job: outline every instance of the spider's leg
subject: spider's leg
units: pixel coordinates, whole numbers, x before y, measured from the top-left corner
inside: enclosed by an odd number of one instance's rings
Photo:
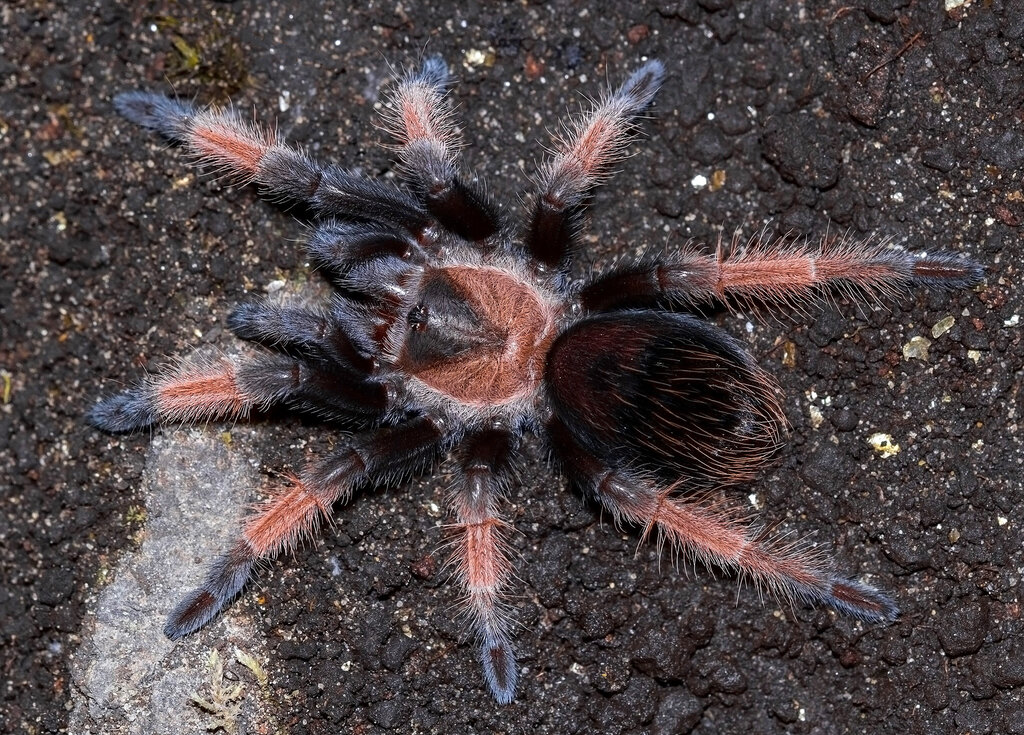
[[[481,657],[486,679],[496,700],[503,705],[511,702],[514,696],[518,674],[511,642],[511,621],[502,596],[513,573],[504,538],[505,524],[498,515],[497,504],[503,494],[503,481],[508,472],[509,457],[512,451],[511,438],[507,430],[492,428],[475,434],[465,443],[461,466],[462,479],[452,498],[455,515],[457,536],[453,556],[457,575],[465,590],[468,611],[481,645]]]
[[[836,293],[878,301],[917,286],[952,290],[973,286],[983,278],[983,269],[977,263],[950,253],[916,254],[888,248],[881,244],[841,238],[837,240],[824,240],[817,250],[787,244],[755,243],[730,257],[721,248],[715,256],[690,251],[661,260],[644,260],[631,265],[621,266],[594,280],[581,290],[580,299],[585,308],[597,312],[633,308],[661,299],[692,306],[718,300],[729,302],[736,300],[765,304],[795,305],[821,294]]]
[[[88,422],[99,429],[114,433],[132,432],[152,426],[161,421],[192,423],[206,420],[235,419],[246,416],[257,403],[239,384],[235,362],[223,356],[212,358],[198,358],[184,359],[172,369],[151,378],[131,389],[106,398],[92,408],[86,416]]]
[[[344,447],[325,460],[311,465],[298,477],[294,478],[246,522],[240,537],[231,549],[213,564],[203,584],[183,599],[170,615],[164,629],[166,636],[175,639],[190,634],[210,621],[243,587],[256,561],[271,558],[313,533],[323,518],[329,516],[333,503],[349,497],[354,488],[368,483],[388,481],[421,469],[436,458],[445,439],[446,427],[441,418],[422,415],[396,426],[381,428],[372,433],[355,437]]]
[[[837,574],[825,558],[796,543],[784,543],[752,528],[736,513],[713,501],[680,497],[639,472],[612,468],[584,449],[565,425],[557,417],[549,424],[552,440],[567,472],[583,489],[585,493],[609,510],[617,520],[622,519],[645,528],[645,535],[656,529],[678,549],[709,565],[717,565],[736,570],[781,597],[796,598],[810,604],[824,603],[842,613],[869,622],[890,622],[898,616],[898,609],[889,597],[873,587]]]
[[[557,141],[555,155],[540,171],[537,182],[538,190],[525,237],[527,252],[540,266],[554,270],[565,269],[573,252],[580,219],[589,194],[608,174],[613,165],[624,157],[626,144],[635,128],[634,121],[651,103],[663,80],[664,68],[660,62],[651,60],[637,69],[623,85],[595,105],[590,112],[573,124],[564,139]]]
[[[415,199],[395,186],[370,180],[332,164],[322,163],[280,142],[275,132],[243,121],[232,110],[216,111],[154,93],[137,91],[119,94],[114,101],[116,109],[130,121],[155,131],[171,141],[183,145],[201,165],[209,165],[244,181],[257,183],[266,198],[288,204],[303,204],[315,215],[375,222],[420,235],[432,219]]]
[[[482,191],[463,180],[458,168],[458,152],[461,145],[460,133],[454,122],[451,103],[445,95],[452,80],[446,65],[440,56],[431,56],[425,60],[419,71],[407,74],[391,93],[388,110],[385,114],[385,125],[399,144],[397,152],[403,175],[410,183],[428,211],[447,229],[470,241],[483,241],[500,231],[500,221],[496,207]]]
[[[330,362],[285,355],[261,355],[255,359],[244,362],[237,370],[237,380],[242,390],[261,399],[260,408],[273,404],[285,404],[291,409],[318,416],[325,420],[349,421],[353,420],[374,421],[402,408],[402,399],[385,376],[368,374],[357,375]]]
[[[377,420],[393,407],[395,398],[388,384],[366,376],[340,375],[336,369],[284,355],[258,355],[235,359],[222,356],[211,359],[187,358],[174,368],[155,376],[134,388],[104,399],[89,412],[86,420],[97,428],[116,433],[137,431],[161,422],[191,423],[214,420],[232,420],[245,417],[254,409],[265,409],[272,405],[284,403],[334,419],[368,418]]]

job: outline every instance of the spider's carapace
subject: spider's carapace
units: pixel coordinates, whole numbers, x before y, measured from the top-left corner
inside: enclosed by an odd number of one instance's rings
[[[495,410],[514,402],[535,402],[542,385],[546,352],[554,338],[561,314],[552,294],[546,297],[537,288],[507,269],[460,265],[435,269],[421,286],[417,303],[410,310],[401,350],[395,362],[409,375],[451,401],[480,411]]]

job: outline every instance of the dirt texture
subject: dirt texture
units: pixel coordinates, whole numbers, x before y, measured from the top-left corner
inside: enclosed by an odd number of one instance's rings
[[[1023,733],[1024,635],[1020,595],[1024,555],[1024,451],[1020,399],[1024,345],[1021,223],[1024,213],[1024,5],[1006,0],[818,2],[402,2],[152,2],[14,0],[0,9],[0,731],[13,733],[223,731],[310,733]],[[180,645],[148,638],[209,555],[186,544],[179,583],[144,559],[165,544],[171,505],[147,506],[159,486],[186,499],[216,479],[197,466],[248,467],[253,502],[262,483],[331,448],[338,436],[297,418],[111,438],[87,427],[81,417],[95,401],[191,349],[234,349],[223,322],[233,303],[267,291],[311,292],[320,286],[304,267],[300,223],[244,188],[193,170],[181,154],[115,116],[110,101],[117,92],[144,87],[256,110],[294,144],[377,177],[392,172],[375,109],[395,66],[414,64],[425,53],[443,54],[461,78],[453,93],[465,125],[467,166],[513,212],[563,115],[652,56],[664,61],[669,75],[632,156],[596,198],[580,275],[645,249],[765,232],[887,238],[900,247],[965,252],[986,266],[985,285],[963,294],[915,293],[883,308],[823,305],[776,321],[725,311],[709,317],[743,340],[782,387],[792,436],[776,468],[735,496],[783,531],[835,550],[842,568],[894,594],[903,614],[891,627],[868,627],[830,612],[780,604],[705,568],[675,567],[634,529],[617,529],[556,476],[534,442],[508,508],[520,572],[515,601],[523,679],[515,702],[498,707],[488,692],[443,566],[447,470],[357,496],[315,542],[267,567],[218,621]],[[189,662],[195,674],[170,696],[153,673],[121,683],[150,703],[135,711],[111,681],[90,690],[99,657],[140,650]],[[144,592],[117,608],[127,573]],[[237,517],[210,501],[206,512]]]

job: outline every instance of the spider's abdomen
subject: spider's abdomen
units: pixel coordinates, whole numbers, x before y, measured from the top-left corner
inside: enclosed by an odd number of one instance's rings
[[[557,313],[555,307],[533,287],[509,271],[489,266],[454,265],[428,270],[420,285],[418,300],[409,313],[404,343],[398,358],[398,366],[428,387],[461,404],[478,408],[502,406],[524,398],[538,389],[542,379],[545,353],[553,338]]]
[[[590,317],[572,326],[553,343],[547,363],[547,380],[555,412],[580,444],[613,467],[647,471],[669,483],[681,482],[686,486],[730,484],[750,480],[779,446],[785,424],[771,379],[755,365],[738,342],[722,331],[689,315],[650,311],[630,311]]]

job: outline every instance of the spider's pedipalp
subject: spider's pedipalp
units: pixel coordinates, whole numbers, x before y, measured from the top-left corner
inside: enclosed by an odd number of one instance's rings
[[[587,495],[607,509],[617,521],[623,520],[643,528],[645,537],[656,530],[677,548],[710,567],[719,566],[734,570],[781,598],[796,598],[808,604],[826,604],[841,612],[869,622],[892,622],[898,615],[898,609],[889,597],[871,586],[837,575],[823,556],[807,550],[802,544],[781,542],[764,533],[757,533],[735,511],[724,505],[698,497],[680,496],[673,487],[661,485],[650,473],[612,466],[586,449],[560,419],[555,418],[548,427],[557,452],[565,469]]]
[[[283,353],[331,363],[337,370],[363,377],[374,371],[373,347],[360,341],[351,333],[359,330],[347,330],[345,320],[338,317],[337,310],[328,311],[303,307],[282,305],[266,301],[252,301],[236,306],[228,316],[227,326],[237,337]]]
[[[426,257],[421,246],[406,233],[368,222],[323,222],[312,231],[306,246],[312,267],[325,272],[336,284],[352,265],[369,260],[391,257],[416,264],[422,264]]]
[[[485,240],[499,231],[500,225],[497,209],[481,190],[465,182],[459,173],[458,151],[461,146],[461,135],[453,119],[452,105],[445,95],[451,78],[444,60],[437,56],[427,57],[419,71],[405,75],[391,94],[384,118],[385,127],[398,142],[397,152],[403,177],[410,182],[426,208],[448,230],[469,241],[476,242]]]
[[[503,481],[508,472],[513,446],[508,430],[497,427],[476,433],[468,438],[463,449],[461,482],[452,495],[452,505],[456,517],[453,559],[456,574],[464,589],[467,611],[480,642],[480,653],[486,679],[495,698],[500,704],[507,704],[513,699],[518,677],[515,655],[512,649],[511,620],[503,596],[511,578],[512,569],[504,536],[505,524],[498,515],[497,504],[501,498]]]
[[[983,277],[983,269],[974,262],[951,253],[917,254],[889,248],[885,244],[837,238],[825,240],[814,250],[787,240],[754,242],[732,254],[720,247],[714,256],[688,251],[678,255],[621,266],[591,281],[580,292],[581,303],[590,311],[608,311],[646,306],[661,300],[690,305],[706,304],[712,301],[738,301],[770,306],[774,305],[795,306],[821,295],[837,293],[861,300],[894,296],[915,286],[954,290],[976,285]]]
[[[590,112],[574,124],[564,139],[558,142],[555,155],[542,169],[537,178],[537,194],[525,236],[527,251],[541,266],[562,270],[567,264],[573,248],[582,207],[588,195],[608,174],[611,167],[625,156],[625,146],[634,131],[634,120],[649,107],[664,78],[665,70],[660,62],[652,60],[637,69],[620,87],[594,106]]]
[[[271,558],[313,533],[321,521],[328,516],[334,503],[347,498],[356,487],[369,483],[390,481],[405,474],[420,470],[436,458],[446,437],[444,422],[436,416],[422,415],[396,426],[381,428],[372,433],[353,438],[349,443],[326,459],[312,465],[299,477],[293,478],[276,492],[245,524],[241,536],[231,549],[212,565],[202,585],[185,597],[171,613],[165,627],[166,634],[173,639],[186,635],[208,623],[243,587],[254,565],[258,560]]]
[[[423,274],[423,268],[397,257],[389,255],[353,263],[338,280],[338,284],[343,290],[369,297],[378,305],[386,305],[396,308],[402,307],[416,291]]]
[[[279,172],[275,179],[264,184],[270,193],[274,192],[273,184],[278,186],[283,197],[307,204],[317,215],[340,219],[366,221],[404,230],[418,237],[430,223],[430,216],[415,199],[400,188],[391,184],[367,179],[360,175],[332,166],[324,166],[284,148],[288,155],[282,153],[279,160],[268,161],[268,170]],[[297,166],[309,162],[309,168],[302,174],[308,177],[305,182],[296,181]],[[271,164],[278,164],[272,169]]]

